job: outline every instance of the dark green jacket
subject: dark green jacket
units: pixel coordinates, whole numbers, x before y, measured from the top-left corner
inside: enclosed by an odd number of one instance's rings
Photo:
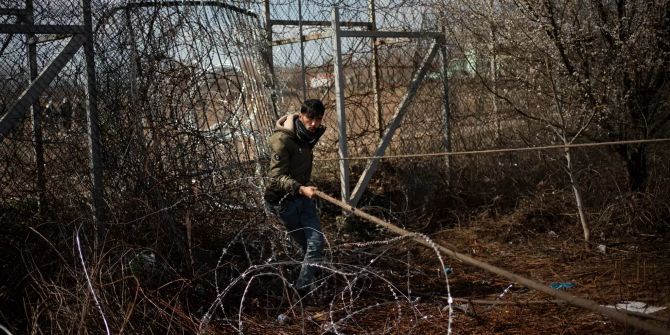
[[[294,196],[298,194],[298,190],[300,186],[310,184],[313,157],[312,146],[297,137],[294,124],[294,120],[298,118],[298,114],[293,114],[282,117],[278,120],[273,134],[269,140],[269,145],[271,153],[271,158],[269,170],[269,182],[265,194],[265,200],[269,203],[275,205],[288,196]],[[323,126],[319,130],[318,137],[326,130]]]

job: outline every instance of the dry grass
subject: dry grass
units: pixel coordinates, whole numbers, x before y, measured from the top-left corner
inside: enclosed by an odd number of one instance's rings
[[[214,194],[198,193],[161,212],[146,213],[144,207],[129,203],[127,218],[144,212],[141,220],[121,222],[110,230],[111,235],[99,253],[93,252],[88,222],[72,217],[67,225],[43,225],[40,217],[30,215],[31,208],[3,210],[3,222],[15,222],[2,227],[4,261],[15,269],[5,273],[0,293],[3,298],[0,323],[19,333],[49,329],[60,334],[72,329],[84,333],[104,330],[103,314],[111,330],[129,333],[234,333],[240,330],[246,334],[343,333],[409,333],[444,334],[449,328],[448,290],[436,253],[396,238],[366,223],[353,221],[347,228],[336,220],[340,210],[324,204],[321,217],[330,243],[321,279],[311,299],[320,309],[306,308],[293,298],[291,283],[296,277],[301,255],[275,220],[266,218],[258,209],[225,209],[215,207]],[[370,212],[409,229],[429,234],[435,242],[543,283],[570,282],[576,286],[568,291],[606,305],[629,300],[660,306],[670,306],[668,243],[667,205],[660,188],[652,188],[647,195],[622,196],[597,212],[591,206],[595,240],[589,245],[582,242],[569,191],[540,184],[534,191],[516,195],[516,201],[506,201],[513,194],[496,192],[451,192],[448,197],[439,197],[439,189],[423,207],[414,206],[422,201],[407,201],[407,194],[419,194],[408,186],[421,188],[423,179],[404,174],[401,165],[381,167],[382,180],[374,181],[365,205]],[[453,308],[451,327],[455,333],[478,334],[546,334],[567,333],[627,334],[634,331],[583,309],[550,302],[548,297],[457,261],[444,259],[454,272],[449,277],[449,289],[456,302]],[[80,230],[85,263],[95,290],[88,288],[73,236]],[[335,179],[323,178],[323,189],[336,195],[339,185]],[[180,236],[185,236],[184,220],[188,218],[192,224],[190,248]],[[93,301],[93,291],[101,303],[102,313]],[[501,303],[468,302],[462,299],[497,301]],[[283,323],[277,320],[279,313],[289,316]],[[603,254],[598,248],[600,244],[607,246]],[[668,318],[667,310],[657,315]]]

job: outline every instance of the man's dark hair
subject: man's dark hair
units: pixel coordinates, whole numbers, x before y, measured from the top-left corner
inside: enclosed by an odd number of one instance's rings
[[[317,99],[308,99],[303,102],[300,111],[301,114],[306,114],[310,118],[319,118],[324,116],[325,108],[321,100]]]

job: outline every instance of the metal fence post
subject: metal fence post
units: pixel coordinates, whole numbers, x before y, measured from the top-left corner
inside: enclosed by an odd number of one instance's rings
[[[378,57],[377,37],[373,37],[371,40],[372,53],[371,58],[371,63],[372,71],[371,71],[373,90],[373,97],[378,133],[380,139],[383,137],[384,129],[382,109],[380,98],[380,87]],[[373,0],[369,0],[368,7],[368,14],[370,22],[370,29],[372,32],[376,32],[377,28],[376,24],[375,1]]]
[[[307,99],[306,75],[305,58],[305,53],[303,31],[303,25],[302,20],[303,22],[302,9],[302,1],[298,0],[299,24],[299,37],[301,68],[301,78],[302,96],[303,100]]]
[[[45,196],[46,189],[45,180],[45,167],[43,139],[42,124],[42,109],[38,98],[31,106],[32,127],[33,132],[32,137],[35,152],[36,176],[36,183],[38,203],[38,210],[40,215],[44,215],[46,207]],[[27,45],[30,83],[34,82],[38,76],[37,57],[36,35],[32,33],[27,34]],[[33,0],[26,0],[26,11],[25,22],[30,25],[34,24],[34,12]]]
[[[382,156],[383,156],[402,120],[406,114],[411,103],[418,91],[424,79],[429,67],[439,48],[438,41],[435,41],[431,46],[428,54],[423,59],[420,66],[415,73],[408,89],[405,95],[396,110],[381,140],[374,153],[374,158],[369,160],[365,169],[359,179],[351,197],[347,203],[356,206],[361,198],[363,193],[367,187],[380,162]]]
[[[333,33],[332,37],[334,64],[335,88],[335,96],[339,130],[339,162],[341,185],[341,197],[345,202],[349,202],[350,187],[349,182],[349,167],[347,142],[346,121],[344,98],[344,76],[342,62],[342,52],[339,17],[339,11],[337,7],[333,7],[332,14],[332,25]]]
[[[271,22],[271,17],[270,0],[264,0],[264,22],[266,35],[266,39],[268,44],[269,54],[266,60],[270,68],[270,70],[274,75],[273,58],[273,51],[272,53],[273,45],[273,34],[272,30],[273,30]]]
[[[96,250],[99,245],[100,240],[104,238],[106,234],[106,230],[103,221],[103,204],[102,161],[101,153],[102,149],[97,104],[97,94],[95,68],[93,32],[92,31],[92,17],[90,0],[81,0],[82,10],[82,18],[85,29],[85,37],[84,48],[86,65],[87,83],[87,117],[90,152],[91,182],[92,206],[94,223],[96,232]]]
[[[443,93],[443,116],[444,120],[443,127],[443,137],[445,152],[452,152],[451,127],[451,116],[449,104],[448,70],[448,52],[446,44],[446,32],[443,37],[439,39],[441,58],[441,65]],[[453,175],[451,157],[450,155],[445,155],[445,164],[447,180],[447,184],[450,188],[453,183]]]
[[[273,28],[271,16],[270,0],[264,0],[264,21],[266,36],[267,46],[264,51],[265,55],[264,56],[269,68],[270,73],[270,77],[272,88],[270,95],[274,115],[275,119],[279,119],[279,113],[277,109],[277,101],[278,97],[277,90],[277,84],[274,66],[273,43]]]

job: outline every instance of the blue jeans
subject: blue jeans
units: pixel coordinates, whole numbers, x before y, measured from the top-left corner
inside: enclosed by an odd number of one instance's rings
[[[277,212],[280,221],[286,228],[293,240],[299,244],[303,251],[304,257],[300,273],[295,286],[300,290],[309,289],[314,279],[314,275],[316,267],[308,265],[308,263],[319,263],[322,259],[322,252],[324,245],[324,236],[322,232],[314,200],[301,196],[297,196],[291,199],[287,199],[277,206]]]

